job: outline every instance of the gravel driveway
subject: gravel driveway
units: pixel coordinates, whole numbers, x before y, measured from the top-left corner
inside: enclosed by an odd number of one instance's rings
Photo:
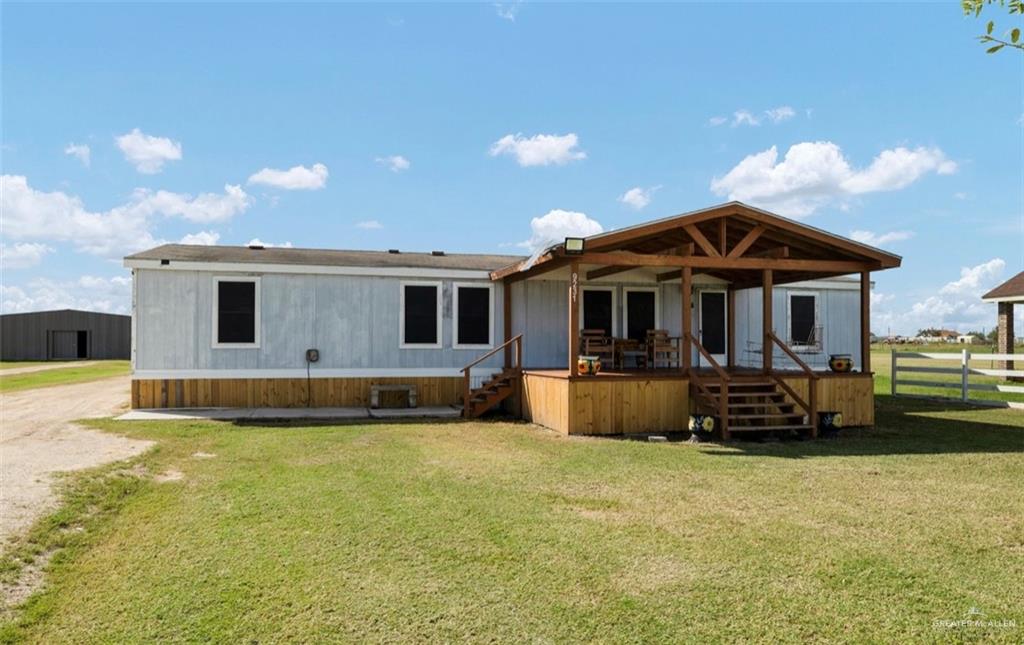
[[[26,390],[0,395],[0,543],[23,531],[42,514],[53,508],[57,499],[53,487],[55,473],[83,469],[134,456],[151,446],[153,442],[133,440],[84,428],[70,422],[76,419],[110,416],[124,410],[129,399],[130,381],[128,375],[88,382]]]

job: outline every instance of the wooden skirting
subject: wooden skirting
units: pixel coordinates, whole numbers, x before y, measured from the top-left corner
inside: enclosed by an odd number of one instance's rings
[[[566,434],[603,435],[681,430],[686,428],[689,414],[688,380],[681,378],[623,378],[564,378],[559,375],[549,376],[527,373],[524,377],[523,413],[526,419]]]
[[[307,400],[313,407],[366,407],[370,401],[370,386],[374,384],[408,384],[416,386],[419,406],[456,405],[462,393],[463,382],[460,377],[392,377],[382,378],[340,377],[311,379],[307,390],[307,380],[290,378],[276,379],[132,379],[131,403],[133,408],[262,407],[307,407]],[[381,407],[395,407],[403,404],[405,394],[400,392],[381,393]]]
[[[869,374],[850,373],[852,374],[830,374],[826,377],[817,379],[818,411],[840,411],[843,415],[843,426],[873,426],[875,410],[873,376]],[[791,386],[798,395],[807,400],[808,392],[808,380],[804,377],[783,377],[785,381]]]

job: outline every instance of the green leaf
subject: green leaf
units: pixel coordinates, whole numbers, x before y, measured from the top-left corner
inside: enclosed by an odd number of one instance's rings
[[[1004,47],[1004,45],[1003,44],[999,44],[988,49],[986,53],[990,53],[988,54],[994,53],[998,51]]]
[[[994,27],[994,21],[989,21],[987,25],[986,32],[986,33],[990,35],[993,31]]]
[[[1017,43],[1020,37],[1020,29],[1018,28],[1014,28],[1011,32],[1011,42],[1013,43]]]

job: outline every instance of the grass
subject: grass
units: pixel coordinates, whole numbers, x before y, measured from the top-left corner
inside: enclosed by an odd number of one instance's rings
[[[0,575],[13,576],[23,561],[60,548],[49,564],[48,585],[3,627],[4,640],[34,642],[604,641],[969,641],[1021,642],[1021,627],[936,628],[935,621],[960,619],[975,606],[990,620],[1024,622],[1024,415],[1010,410],[971,409],[879,396],[878,427],[830,441],[753,444],[660,444],[560,437],[526,424],[478,423],[265,427],[209,422],[91,422],[98,427],[159,442],[157,448],[129,463],[69,479],[69,505],[10,551]]]
[[[0,371],[0,392],[7,392],[58,385],[63,385],[95,380],[109,377],[128,374],[130,370],[130,362],[123,360],[112,360],[108,361],[99,361],[85,365],[58,368],[5,376]]]
[[[62,362],[58,363],[54,363],[51,361],[0,361],[0,370],[16,368],[37,366],[51,364],[58,365],[66,364]]]

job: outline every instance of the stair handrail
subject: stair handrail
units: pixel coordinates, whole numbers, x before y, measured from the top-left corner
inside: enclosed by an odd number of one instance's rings
[[[506,365],[506,367],[514,367],[517,371],[521,371],[522,367],[522,340],[523,334],[518,334],[478,358],[461,369],[463,375],[464,395],[463,401],[464,405],[464,409],[468,415],[471,405],[471,380],[470,373],[472,368],[499,352],[514,344],[514,365]]]
[[[807,411],[809,423],[812,429],[812,436],[817,436],[817,385],[818,375],[785,343],[773,331],[769,330],[766,335],[783,350],[796,365],[801,368],[808,380],[808,401],[804,402],[783,379],[773,371],[770,375],[794,400],[799,405]]]
[[[719,378],[725,381],[730,381],[730,376],[726,370],[718,363],[708,351],[691,332],[684,332],[684,338],[695,346],[700,354],[704,357],[715,371]]]

